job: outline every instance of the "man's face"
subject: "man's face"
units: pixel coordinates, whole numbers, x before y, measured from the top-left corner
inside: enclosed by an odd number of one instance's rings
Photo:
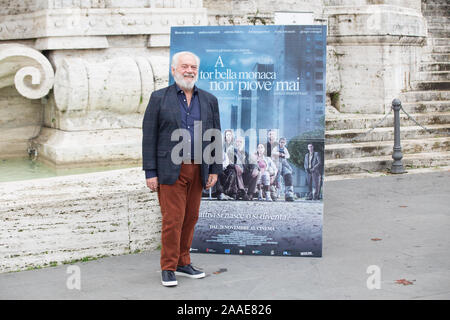
[[[279,143],[281,148],[284,148],[285,144],[286,146],[286,141],[284,140],[280,140],[280,142]]]
[[[311,152],[312,153],[314,149],[313,145],[309,144],[308,147],[309,152]]]
[[[179,57],[178,62],[176,68],[172,67],[172,74],[174,78],[176,83],[183,89],[189,89],[189,90],[193,88],[198,78],[198,66],[195,57],[189,54],[184,54]]]

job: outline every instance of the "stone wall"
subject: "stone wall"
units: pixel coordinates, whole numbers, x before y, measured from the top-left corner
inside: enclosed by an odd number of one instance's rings
[[[278,1],[272,0],[244,0],[240,1],[236,0],[204,0],[203,4],[208,10],[208,20],[211,25],[259,24],[274,24],[274,11],[309,11],[314,13],[314,17],[318,20],[322,18],[323,5],[322,1],[308,0],[282,0]]]
[[[0,227],[0,272],[4,272],[43,267],[83,259],[91,259],[109,255],[115,255],[131,253],[141,250],[154,250],[159,246],[161,217],[155,193],[150,193],[145,184],[142,169],[127,169],[106,172],[6,183],[0,184],[0,198],[2,202],[0,209],[1,222]]]
[[[390,5],[402,7],[409,8],[421,11],[421,0],[324,0],[324,6],[355,6],[378,5]]]
[[[14,86],[9,86],[0,89],[0,149],[2,152],[2,159],[16,157],[24,157],[28,156],[27,151],[29,144],[29,140],[37,136],[40,132],[43,114],[43,106],[40,99],[28,99],[19,94]]]
[[[140,160],[141,130],[143,113],[153,91],[167,85],[169,66],[169,35],[171,26],[182,25],[207,25],[206,11],[199,0],[182,1],[174,0],[151,0],[59,1],[53,0],[44,2],[29,2],[27,11],[20,10],[20,2],[8,1],[8,11],[3,11],[4,15],[0,15],[0,38],[12,46],[20,42],[28,41],[29,46],[37,49],[33,53],[44,52],[55,73],[55,85],[44,101],[43,133],[32,142],[41,160],[55,166],[85,165],[100,165],[106,162],[138,164]],[[0,73],[0,88],[13,82],[4,83]],[[7,65],[7,59],[0,61],[0,65]],[[15,76],[9,71],[8,80]],[[81,137],[83,144],[76,143]]]
[[[50,9],[73,8],[154,8],[202,8],[202,0],[0,0],[0,15],[13,15],[34,12],[41,10]]]
[[[106,149],[100,163],[109,157],[110,161],[139,161],[139,131],[143,111],[152,91],[166,85],[168,78],[169,34],[171,26],[196,25],[273,24],[275,11],[311,11],[314,16],[314,24],[328,24],[327,101],[341,112],[384,113],[395,96],[408,88],[416,73],[416,62],[426,35],[425,24],[420,12],[420,0],[328,0],[324,1],[306,0],[299,1],[245,0],[192,0],[188,1],[168,0],[67,0],[29,1],[1,0],[4,5],[0,12],[0,38],[9,43],[26,41],[28,45],[45,54],[55,73],[55,86],[45,100],[43,124],[46,128],[40,138],[34,141],[42,159],[55,165],[74,163],[85,165],[95,160],[88,151],[118,135],[108,136],[109,130],[122,130],[120,152],[112,154]],[[88,131],[92,133],[87,140],[86,152],[77,153],[79,158],[71,159],[70,144]],[[132,130],[136,132],[134,139],[129,139]]]

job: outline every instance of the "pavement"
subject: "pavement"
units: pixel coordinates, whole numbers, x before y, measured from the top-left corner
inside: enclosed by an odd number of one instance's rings
[[[324,187],[323,258],[296,257],[248,256],[192,253],[193,265],[202,267],[207,275],[204,279],[196,280],[178,277],[179,286],[171,288],[163,287],[160,282],[159,251],[102,258],[98,260],[34,270],[0,274],[0,299],[165,299],[169,300],[186,299],[250,300],[299,299],[450,299],[450,170],[430,173],[393,175],[373,178],[326,181]]]

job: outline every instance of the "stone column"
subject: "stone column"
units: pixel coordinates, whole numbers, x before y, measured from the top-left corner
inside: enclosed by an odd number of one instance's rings
[[[325,10],[328,20],[329,33],[328,44],[335,46],[338,57],[340,74],[342,86],[339,96],[338,106],[341,112],[384,113],[388,111],[392,100],[397,97],[403,91],[409,89],[420,53],[426,37],[426,24],[420,9],[420,0],[326,0]]]

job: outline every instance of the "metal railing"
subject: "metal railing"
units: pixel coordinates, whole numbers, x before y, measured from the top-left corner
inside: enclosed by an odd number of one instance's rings
[[[449,135],[449,132],[439,132],[435,130],[430,129],[421,124],[415,119],[403,108],[400,100],[395,98],[392,102],[392,105],[388,113],[386,113],[384,117],[377,122],[377,123],[361,136],[356,137],[351,141],[353,142],[362,138],[370,134],[384,122],[393,110],[394,112],[394,142],[392,158],[394,160],[391,167],[391,173],[396,174],[406,173],[402,163],[403,154],[402,152],[400,134],[400,110],[408,117],[407,118],[413,122],[418,126],[430,134],[434,133],[438,133],[441,135]]]

